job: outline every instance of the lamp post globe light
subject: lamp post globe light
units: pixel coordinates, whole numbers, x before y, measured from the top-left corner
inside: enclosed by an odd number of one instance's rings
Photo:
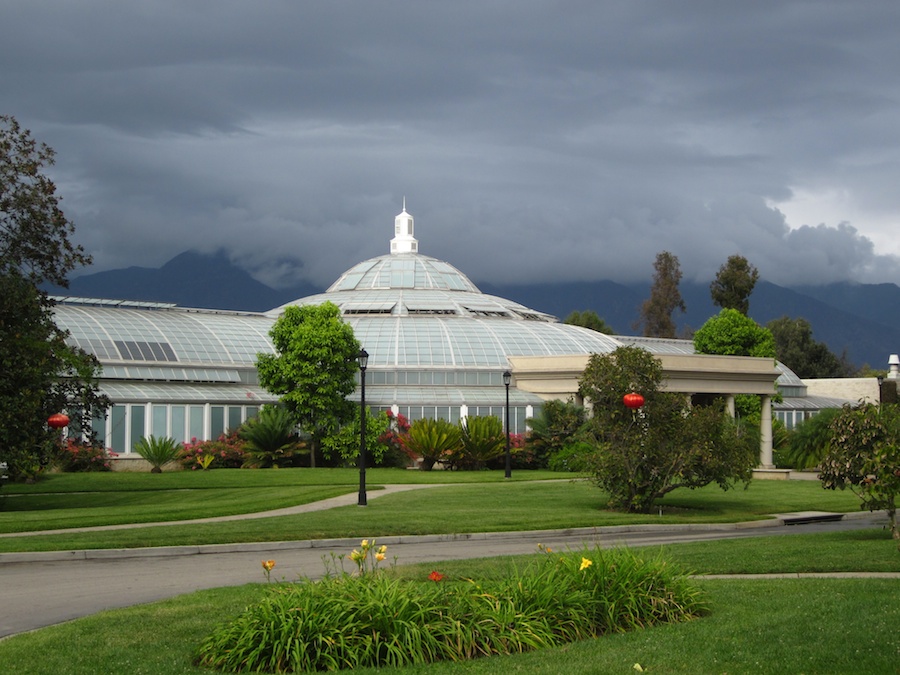
[[[511,464],[510,441],[510,419],[509,396],[509,389],[511,381],[511,372],[507,369],[503,374],[503,380],[506,392],[505,411],[505,427],[506,437],[505,460],[505,478],[511,478]]]
[[[359,467],[359,487],[358,506],[367,506],[366,483],[366,419],[365,396],[365,385],[367,364],[369,356],[365,349],[361,349],[357,356],[361,377],[360,429],[360,445],[358,461]]]

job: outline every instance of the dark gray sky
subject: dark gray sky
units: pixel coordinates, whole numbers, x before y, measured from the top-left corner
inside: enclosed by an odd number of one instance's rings
[[[223,249],[260,279],[273,285],[301,277],[325,286],[356,261],[386,253],[405,195],[422,252],[451,262],[477,281],[650,280],[655,254],[666,249],[678,256],[686,279],[708,280],[734,252],[746,256],[768,281],[785,284],[851,280],[900,283],[900,66],[900,4],[895,0],[848,1],[600,0],[307,1],[233,0],[7,0],[0,12],[0,108],[58,151],[54,176],[79,240],[95,256],[92,271],[136,265],[156,267],[186,249]]]

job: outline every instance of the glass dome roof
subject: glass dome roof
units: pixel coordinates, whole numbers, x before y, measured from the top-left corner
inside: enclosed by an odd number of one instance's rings
[[[480,293],[479,289],[460,271],[448,263],[423,255],[407,253],[386,255],[362,262],[347,270],[326,292],[357,290],[394,289],[408,288],[454,290]]]

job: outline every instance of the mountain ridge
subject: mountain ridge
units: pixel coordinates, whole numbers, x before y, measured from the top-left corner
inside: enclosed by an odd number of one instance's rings
[[[82,275],[71,280],[69,289],[53,287],[45,289],[54,295],[141,301],[170,302],[183,307],[262,312],[324,290],[310,283],[300,283],[286,289],[274,289],[258,281],[231,261],[223,251],[207,254],[186,250],[158,268],[134,267]],[[782,287],[761,279],[750,298],[750,316],[761,325],[782,316],[806,319],[812,327],[814,340],[825,343],[838,356],[845,352],[853,364],[884,368],[890,354],[900,352],[900,288],[895,284],[862,284],[842,282],[820,286]],[[529,284],[475,283],[485,293],[502,297],[563,319],[573,311],[593,310],[620,334],[635,334],[641,303],[649,296],[650,282],[625,284],[607,280],[600,281]],[[720,310],[712,304],[708,283],[682,281],[679,287],[687,308],[687,313],[674,315],[680,334],[688,335]]]

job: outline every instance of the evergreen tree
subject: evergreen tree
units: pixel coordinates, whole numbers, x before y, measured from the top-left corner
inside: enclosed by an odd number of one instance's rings
[[[676,324],[672,318],[672,314],[676,308],[685,313],[686,308],[679,289],[679,285],[682,275],[678,258],[667,250],[657,254],[654,264],[654,282],[650,292],[650,297],[641,305],[638,325],[642,330],[643,335],[649,337],[665,337],[672,338],[676,337]]]
[[[721,266],[710,288],[713,305],[723,308],[734,309],[747,316],[749,309],[749,298],[754,288],[759,276],[758,270],[745,257],[738,255],[733,255],[728,258],[726,263]]]
[[[606,334],[614,334],[613,328],[606,323],[595,311],[589,310],[579,311],[575,310],[564,319],[563,323],[588,328],[595,331]]]
[[[812,326],[803,318],[792,319],[786,316],[768,322],[767,327],[773,335],[778,359],[802,378],[821,378],[850,377],[855,369],[847,360],[845,355],[839,357],[830,351],[827,345],[812,338]]]

